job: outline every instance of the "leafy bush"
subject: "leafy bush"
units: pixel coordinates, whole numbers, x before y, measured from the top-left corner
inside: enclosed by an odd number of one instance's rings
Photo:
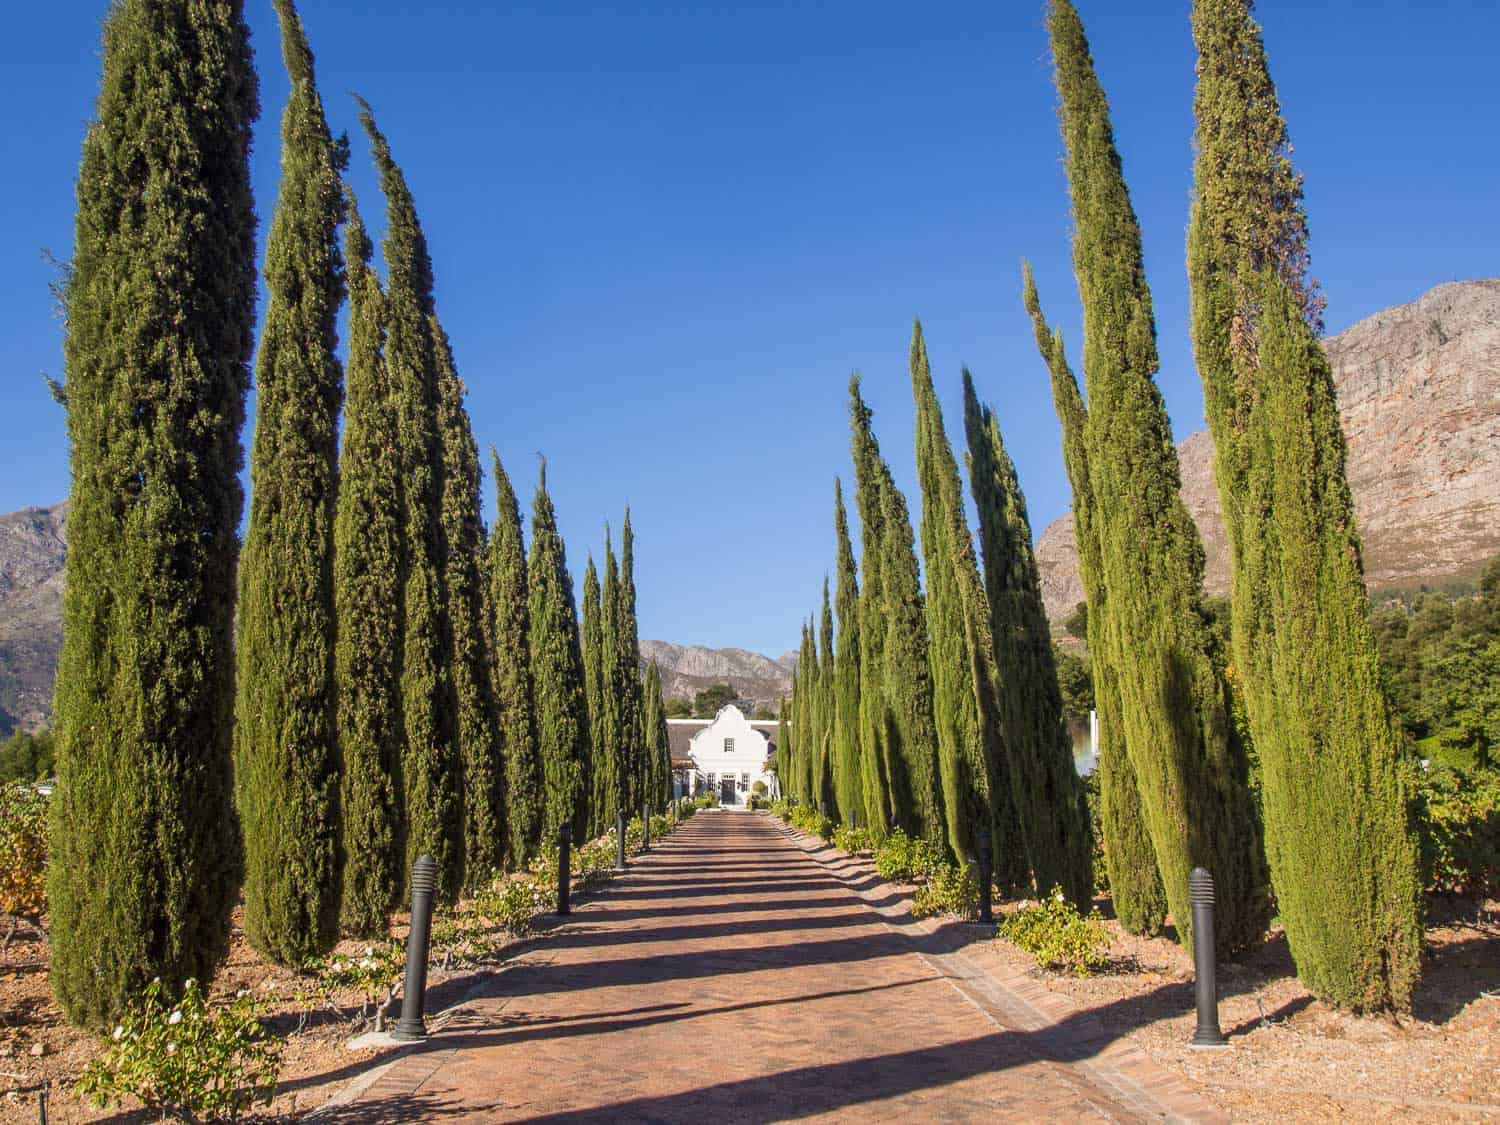
[[[516,936],[524,936],[532,930],[537,916],[553,908],[552,892],[545,889],[530,875],[521,875],[500,881],[475,897],[474,908],[481,916]]]
[[[882,878],[898,882],[917,883],[926,881],[930,875],[945,864],[944,857],[926,840],[909,836],[898,827],[875,850],[875,867]]]
[[[139,1011],[127,1015],[114,1030],[108,1053],[90,1064],[77,1085],[77,1093],[99,1107],[114,1106],[126,1097],[135,1097],[151,1109],[191,1119],[236,1120],[242,1111],[258,1103],[269,1104],[273,1096],[283,1043],[265,1033],[260,1024],[258,1007],[245,991],[224,1008],[210,1009],[196,981],[187,980],[181,1002],[170,1006],[159,978],[146,989]]]
[[[1107,965],[1108,933],[1097,910],[1084,917],[1064,896],[1060,887],[1054,887],[1047,900],[1020,908],[1002,919],[997,928],[998,936],[1016,945],[1033,956],[1041,968],[1059,971],[1069,971],[1082,978]]]
[[[784,798],[771,802],[770,810],[773,815],[789,823],[790,823],[796,805]]]
[[[864,828],[839,827],[835,831],[833,837],[834,846],[852,855],[872,849],[872,839],[868,830]]]
[[[404,948],[396,942],[388,941],[367,947],[364,956],[352,957],[337,954],[310,962],[304,969],[318,977],[320,983],[326,990],[345,989],[357,989],[368,999],[381,999],[400,978],[404,964]]]
[[[752,784],[751,791],[753,796],[758,797],[765,797],[767,793],[767,786],[763,780],[757,780]]]
[[[706,809],[717,808],[720,803],[720,798],[717,790],[706,790],[695,799],[695,803],[699,809]]]
[[[672,832],[672,823],[667,816],[658,814],[651,817],[651,831],[654,839],[663,839]]]
[[[1482,894],[1500,885],[1500,777],[1486,770],[1468,774],[1452,769],[1433,767],[1426,770],[1414,770],[1411,785],[1415,821],[1418,827],[1424,883],[1430,890],[1462,894]]]
[[[794,806],[790,813],[789,823],[794,827],[806,833],[819,836],[826,841],[833,838],[835,825],[829,817],[815,809],[808,806]]]
[[[945,863],[930,874],[927,882],[919,888],[913,898],[912,915],[917,918],[938,915],[950,915],[969,922],[978,918],[980,888],[973,868]]]
[[[46,910],[47,799],[30,788],[18,785],[0,784],[0,913],[31,920],[39,919]]]
[[[1109,874],[1105,851],[1105,836],[1102,819],[1102,801],[1100,785],[1100,771],[1096,767],[1083,780],[1091,828],[1093,885],[1098,893],[1109,892]]]
[[[9,782],[31,783],[51,777],[55,770],[55,746],[53,736],[47,731],[34,735],[18,730],[4,743],[0,745],[0,785]]]

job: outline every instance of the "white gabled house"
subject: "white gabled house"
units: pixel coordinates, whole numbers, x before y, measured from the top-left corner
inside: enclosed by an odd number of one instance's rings
[[[714,719],[668,719],[672,763],[674,796],[692,796],[711,790],[717,792],[723,806],[745,806],[757,782],[763,783],[767,796],[779,796],[775,772],[776,720],[748,720],[738,706],[731,704],[721,709]]]

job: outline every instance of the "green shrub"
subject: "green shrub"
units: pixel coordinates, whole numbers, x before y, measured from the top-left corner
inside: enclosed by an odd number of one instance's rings
[[[663,839],[672,832],[672,822],[667,816],[658,814],[651,817],[651,831],[654,839]]]
[[[852,855],[872,849],[872,839],[868,830],[864,828],[839,827],[834,833],[833,840],[834,846]]]
[[[944,864],[931,873],[927,882],[918,889],[913,899],[912,914],[917,918],[939,915],[950,915],[966,921],[977,920],[980,892],[978,881],[972,867]]]
[[[1488,771],[1464,772],[1435,766],[1428,769],[1413,771],[1410,787],[1414,806],[1414,820],[1418,827],[1424,884],[1432,891],[1481,895],[1500,885],[1500,778]]]
[[[383,998],[400,978],[404,963],[404,949],[399,943],[388,941],[368,946],[363,957],[350,957],[336,954],[306,963],[305,971],[314,974],[325,991],[357,988],[367,1000]]]
[[[39,920],[46,910],[47,807],[47,799],[28,787],[11,784],[0,784],[0,913],[34,921]]]
[[[697,797],[695,802],[698,808],[705,809],[715,808],[719,806],[720,802],[720,798],[718,792],[714,790],[707,790]]]
[[[1047,901],[1022,907],[1001,920],[997,928],[998,936],[1031,954],[1041,968],[1058,971],[1069,971],[1082,978],[1106,966],[1109,936],[1097,909],[1085,917],[1066,899],[1060,887],[1054,887]]]
[[[833,838],[835,827],[833,821],[826,815],[808,806],[795,806],[791,812],[789,822],[793,827],[811,835],[816,835],[827,841]]]
[[[758,797],[765,797],[767,793],[767,786],[763,780],[757,780],[752,784],[751,791],[753,796]]]
[[[789,823],[795,811],[795,807],[793,803],[785,799],[778,799],[770,803],[770,810],[773,815]]]
[[[262,1030],[257,1004],[243,991],[228,1006],[211,1010],[195,980],[187,980],[180,1004],[168,1004],[159,978],[147,987],[138,1010],[127,1015],[114,1030],[108,1053],[88,1066],[77,1086],[77,1093],[99,1107],[118,1105],[124,1097],[136,1097],[150,1109],[192,1120],[233,1120],[254,1104],[269,1104],[274,1093],[283,1044]]]
[[[36,735],[17,730],[6,743],[0,744],[0,784],[11,782],[31,783],[51,777],[55,771],[55,744],[50,733],[45,731]]]
[[[924,839],[910,836],[898,827],[875,850],[875,864],[877,872],[885,879],[899,882],[912,883],[924,882],[945,863],[944,857],[932,844]]]
[[[554,907],[553,893],[529,875],[520,875],[500,881],[475,897],[474,908],[482,917],[518,937],[524,936],[533,929],[536,917]]]

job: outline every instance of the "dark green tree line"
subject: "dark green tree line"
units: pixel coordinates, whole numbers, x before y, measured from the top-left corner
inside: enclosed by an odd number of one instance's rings
[[[834,737],[835,789],[840,818],[846,826],[868,825],[868,813],[864,801],[859,729],[860,688],[860,634],[858,577],[843,499],[841,482],[835,479],[835,528],[837,576],[835,602],[838,621],[836,652],[834,658]]]
[[[610,741],[605,695],[607,690],[604,668],[604,634],[601,586],[594,561],[590,553],[586,562],[581,613],[581,649],[584,667],[586,705],[591,735],[591,744],[597,754],[605,754]],[[604,788],[609,782],[608,762],[599,762],[591,772],[591,804],[596,820],[610,803]],[[596,823],[590,829],[595,830],[601,827]]]

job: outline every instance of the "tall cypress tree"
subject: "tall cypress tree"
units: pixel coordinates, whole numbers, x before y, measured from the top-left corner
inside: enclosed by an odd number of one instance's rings
[[[779,796],[784,799],[793,795],[790,788],[791,768],[791,734],[788,722],[789,706],[788,699],[784,695],[779,702],[777,721],[777,745],[776,756]]]
[[[592,746],[593,794],[594,814],[601,828],[614,823],[617,810],[631,811],[623,802],[621,746],[624,738],[624,719],[622,707],[619,631],[620,627],[619,565],[613,547],[610,529],[606,526],[604,578],[601,593],[601,709],[602,713],[601,736]]]
[[[402,682],[404,735],[402,766],[406,832],[406,869],[423,853],[438,863],[443,898],[454,899],[463,883],[462,765],[454,723],[457,702],[452,675],[451,626],[444,579],[441,505],[444,492],[443,467],[437,412],[439,362],[432,332],[433,284],[430,255],[408,186],[367,104],[361,102],[361,122],[368,136],[387,205],[387,232],[382,246],[387,272],[385,361],[393,389],[402,462],[403,496],[403,657]]]
[[[920,583],[913,528],[905,498],[895,485],[888,467],[882,461],[883,553],[881,565],[885,628],[884,661],[884,688],[890,712],[888,761],[899,762],[899,771],[893,770],[893,792],[906,799],[907,814],[902,826],[943,850],[948,847],[946,820],[942,805],[925,606]]]
[[[838,622],[836,653],[834,659],[834,737],[835,787],[840,819],[845,825],[862,826],[869,822],[863,794],[859,735],[860,657],[859,585],[840,480],[835,479],[835,528],[837,576],[835,600]]]
[[[813,807],[817,807],[819,800],[817,765],[817,730],[816,699],[818,678],[817,653],[814,627],[810,620],[803,622],[798,666],[794,686],[793,703],[794,731],[793,735],[799,799]]]
[[[1119,682],[1125,735],[1166,895],[1184,945],[1192,947],[1187,875],[1194,865],[1209,868],[1216,881],[1220,946],[1232,951],[1263,934],[1269,905],[1258,824],[1248,788],[1246,755],[1227,713],[1227,686],[1210,653],[1212,641],[1201,602],[1204,551],[1180,495],[1180,477],[1167,413],[1154,377],[1158,364],[1150,292],[1145,278],[1139,230],[1114,144],[1105,96],[1095,73],[1081,21],[1069,0],[1053,0],[1048,15],[1075,224],[1074,257],[1084,312],[1085,373],[1089,401],[1087,439],[1101,554],[1108,590],[1104,651],[1093,656],[1111,661]]]
[[[384,294],[371,265],[372,247],[352,192],[348,192],[345,252],[350,303],[346,409],[334,532],[334,589],[337,624],[335,664],[338,745],[342,767],[341,804],[344,851],[341,927],[363,937],[382,933],[400,889],[403,803],[399,791],[402,719],[400,681],[403,583],[400,574],[403,503],[398,431],[393,392],[384,363]]]
[[[648,800],[653,811],[663,809],[671,801],[671,770],[669,733],[660,670],[654,658],[650,663],[645,674],[643,689],[642,743],[648,764],[646,787]]]
[[[493,678],[504,756],[505,832],[508,866],[521,868],[539,851],[544,813],[543,769],[533,708],[528,570],[523,541],[519,506],[514,489],[497,453],[491,449],[496,493],[496,516],[489,544],[491,591],[489,602],[493,618]]]
[[[1101,818],[1105,862],[1115,914],[1127,932],[1145,935],[1158,934],[1166,922],[1167,902],[1145,818],[1135,771],[1126,748],[1118,679],[1106,651],[1107,598],[1087,448],[1087,413],[1074,375],[1066,359],[1062,336],[1049,330],[1043,317],[1029,264],[1024,270],[1024,302],[1033,322],[1037,343],[1050,374],[1055,407],[1061,424],[1064,463],[1072,488],[1076,543],[1087,608],[1087,636],[1091,658],[1097,720]]]
[[[615,669],[617,702],[618,744],[615,769],[617,773],[620,797],[628,810],[638,810],[643,796],[643,767],[645,759],[641,737],[643,709],[634,566],[634,538],[629,509],[627,505],[622,530],[619,582],[616,590]]]
[[[1407,1008],[1420,969],[1421,888],[1398,762],[1402,739],[1383,690],[1370,624],[1353,504],[1344,467],[1346,453],[1330,366],[1318,340],[1322,297],[1308,277],[1307,227],[1301,188],[1260,31],[1247,0],[1196,0],[1192,24],[1198,49],[1196,194],[1188,244],[1195,352],[1216,452],[1215,470],[1231,548],[1233,658],[1243,674],[1247,715],[1262,765],[1266,844],[1280,913],[1300,978],[1323,999],[1355,1009]]]
[[[957,464],[946,437],[919,322],[912,331],[910,370],[915,407],[916,462],[922,499],[920,531],[927,583],[926,615],[940,781],[950,846],[963,862],[972,862],[978,855],[978,831],[992,824],[992,847],[999,861],[994,869],[1002,884],[1023,885],[1028,881],[995,703],[993,654],[986,642],[989,616],[962,501]]]
[[[245,851],[244,930],[252,946],[278,964],[297,966],[327,950],[337,941],[340,894],[339,833],[339,760],[335,742],[333,528],[337,482],[338,419],[344,378],[336,353],[336,320],[345,287],[337,233],[345,208],[340,175],[347,148],[331,136],[314,79],[313,56],[292,0],[275,0],[292,92],[283,116],[280,192],[266,248],[265,280],[270,297],[257,364],[258,398],[250,467],[252,485],[249,521],[239,569],[235,742],[236,797]]]
[[[836,787],[835,744],[836,707],[834,665],[834,623],[828,577],[824,577],[818,633],[818,679],[816,691],[817,753],[817,796],[821,807],[831,818],[838,820],[840,816]]]
[[[209,978],[225,953],[241,864],[232,794],[233,607],[242,495],[238,477],[254,318],[255,224],[247,159],[258,102],[247,29],[239,0],[206,6],[181,0],[118,0],[104,25],[103,80],[82,153],[65,347],[72,482],[63,643],[53,705],[59,785],[51,803],[49,886],[52,986],[70,1020],[103,1027],[156,975],[173,991],[187,978]]]
[[[581,612],[581,649],[584,667],[586,704],[591,736],[591,744],[596,753],[603,753],[610,742],[606,726],[602,607],[600,583],[591,552],[586,561]],[[592,795],[591,805],[596,821],[608,805],[608,795],[599,788],[609,780],[608,770],[597,763],[591,774]]]
[[[571,578],[567,569],[564,544],[557,528],[554,508],[546,487],[546,466],[543,460],[533,508],[531,553],[528,568],[530,586],[529,605],[533,698],[544,783],[543,838],[554,842],[560,825],[570,819],[576,835],[587,825],[589,800],[587,764],[591,753],[579,631]]]
[[[1092,897],[1092,837],[1084,790],[1075,770],[1041,590],[1025,499],[992,411],[980,405],[970,373],[963,374],[965,424],[971,489],[978,515],[987,600],[998,677],[997,692],[1016,810],[1037,887],[1042,892],[1059,885],[1072,902],[1085,907]]]
[[[905,808],[898,808],[893,782],[889,711],[884,690],[884,649],[886,630],[883,605],[882,565],[884,521],[882,492],[885,483],[878,446],[871,425],[871,412],[861,397],[858,375],[850,379],[851,447],[856,483],[856,503],[861,519],[861,565],[865,582],[860,593],[859,734],[861,766],[861,787],[869,828],[877,840],[883,838],[889,828],[900,819]]]
[[[503,794],[504,771],[498,711],[493,688],[485,587],[482,564],[486,541],[481,512],[482,475],[470,418],[464,404],[465,387],[457,372],[448,337],[434,316],[430,323],[437,362],[437,414],[442,463],[441,536],[450,633],[447,646],[452,655],[452,680],[457,705],[456,729],[462,772],[463,855],[467,881],[473,884],[502,870],[505,856]]]

